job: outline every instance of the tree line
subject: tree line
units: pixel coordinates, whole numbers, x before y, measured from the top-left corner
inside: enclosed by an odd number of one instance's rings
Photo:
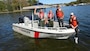
[[[90,3],[90,0],[77,0],[78,3]]]
[[[7,11],[21,10],[19,9],[25,6],[29,6],[34,4],[37,3],[37,0],[2,0],[4,1],[0,1],[0,12],[4,11],[2,12]],[[78,0],[71,2],[65,5],[69,6],[67,5],[72,5],[82,3],[90,3],[90,0]]]
[[[20,10],[20,8],[27,6],[29,6],[34,4],[38,1],[34,0],[2,0],[4,1],[0,1],[0,12],[4,11],[2,12],[6,11],[4,12],[9,11]]]
[[[71,5],[83,3],[90,3],[90,0],[78,0],[71,2],[65,5],[68,5],[66,6]]]

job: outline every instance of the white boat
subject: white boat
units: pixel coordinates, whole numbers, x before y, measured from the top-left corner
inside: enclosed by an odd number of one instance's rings
[[[24,17],[24,23],[13,23],[13,29],[14,31],[22,34],[33,38],[48,38],[61,39],[67,39],[72,36],[75,35],[75,30],[71,28],[65,27],[59,27],[58,22],[53,21],[53,27],[42,27],[38,26],[39,21],[38,20],[34,20],[33,21],[34,17],[32,13],[32,19],[31,21],[28,17]],[[43,7],[45,6],[41,7],[37,6],[39,7],[35,6],[31,7],[33,6],[30,7],[25,7],[22,9],[32,9],[36,7],[39,8],[46,8],[47,6]],[[64,23],[65,26],[69,25],[65,23]],[[51,7],[52,6],[50,6],[50,7]],[[49,6],[48,6],[48,7],[49,7]]]

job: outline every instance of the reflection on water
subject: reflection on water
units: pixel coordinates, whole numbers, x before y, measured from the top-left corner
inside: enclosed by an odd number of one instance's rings
[[[14,36],[15,38],[13,39],[18,39],[15,41],[18,41],[16,42],[20,44],[16,46],[18,46],[18,48],[13,50],[16,50],[14,51],[18,50],[23,51],[21,50],[30,51],[28,50],[33,51],[56,51],[54,50],[61,51],[73,51],[82,50],[77,48],[79,48],[79,46],[77,45],[72,41],[68,39],[69,40],[63,40],[49,39],[35,39],[28,37],[22,35],[15,32],[14,31]]]
[[[89,33],[90,29],[89,30],[90,26],[90,22],[89,19],[90,21],[90,15],[89,17],[90,13],[90,6],[79,6],[75,7],[69,6],[71,7],[62,7],[63,10],[65,15],[65,19],[63,19],[68,21],[69,17],[69,14],[72,12],[74,12],[78,19],[80,23],[79,24],[80,32],[78,36],[79,36],[79,44],[75,44],[74,41],[74,39],[72,37],[66,40],[62,40],[50,39],[34,39],[20,34],[13,31],[12,28],[12,23],[14,23],[18,22],[18,18],[21,17],[20,13],[3,14],[0,14],[0,51],[90,51],[90,31]],[[29,16],[30,14],[30,12],[25,12],[22,14]],[[53,12],[55,12],[55,10],[57,9],[53,8]],[[87,11],[89,12],[86,12]]]
[[[84,51],[82,50],[88,51],[84,48],[83,50],[83,46],[82,46],[78,44],[79,45],[75,44],[72,40],[68,39],[69,40],[63,40],[49,39],[35,39],[22,35],[15,32],[13,32],[14,34],[14,38],[13,38],[9,41],[8,42],[8,43],[1,44],[5,47],[3,47],[5,51],[7,50],[8,51],[56,51],[54,50],[61,51],[81,51],[79,50]]]

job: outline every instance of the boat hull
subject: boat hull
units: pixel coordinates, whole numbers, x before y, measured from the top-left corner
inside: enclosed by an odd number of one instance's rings
[[[71,32],[66,32],[68,33],[64,32],[60,33],[62,32],[57,32],[55,29],[55,33],[53,29],[53,31],[51,30],[53,32],[49,32],[49,30],[44,30],[44,33],[42,29],[41,28],[39,32],[39,29],[33,29],[29,24],[29,27],[27,26],[29,28],[23,27],[23,24],[13,24],[13,29],[14,31],[22,34],[33,38],[48,38],[61,39],[68,39],[70,36],[75,35],[75,31]],[[42,30],[42,31],[41,32],[41,30]],[[46,31],[48,32],[45,32]]]

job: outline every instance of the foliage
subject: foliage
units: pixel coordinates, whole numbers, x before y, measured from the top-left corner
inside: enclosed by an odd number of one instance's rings
[[[9,11],[20,10],[20,8],[30,5],[32,5],[38,2],[36,1],[38,0],[4,0],[6,1],[3,0],[1,1],[0,2],[0,11],[6,10],[7,9]]]
[[[90,3],[90,0],[77,0],[78,3]]]
[[[78,0],[76,1],[71,2],[65,5],[67,5],[67,6],[76,4],[85,3],[90,3],[90,0]]]
[[[37,0],[28,0],[29,4],[29,5],[33,5],[33,4],[37,3]]]
[[[34,0],[12,0],[11,7],[12,5],[13,10],[20,10],[20,8],[30,5],[32,5],[36,3],[38,1]]]
[[[13,10],[18,10],[19,9],[18,6],[19,8],[19,4],[18,0],[12,0],[11,7],[12,5]]]
[[[6,8],[4,2],[0,1],[0,11],[4,11]]]
[[[20,10],[20,6],[21,8],[28,5],[28,2],[25,0],[13,0],[11,6],[12,4],[13,10]]]
[[[7,6],[8,11],[13,11],[11,3],[12,3],[11,0],[7,0],[6,4]]]

